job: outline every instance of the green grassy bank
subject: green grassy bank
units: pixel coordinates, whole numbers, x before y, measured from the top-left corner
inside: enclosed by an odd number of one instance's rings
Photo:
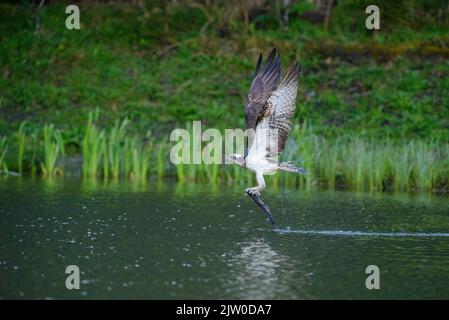
[[[175,168],[168,162],[169,134],[173,128],[183,127],[192,120],[202,120],[205,126],[222,129],[244,127],[243,100],[247,92],[258,53],[276,47],[281,54],[284,67],[296,59],[300,61],[303,71],[292,142],[284,156],[309,168],[314,173],[306,177],[277,176],[272,183],[312,186],[317,185],[363,189],[404,189],[447,190],[449,183],[448,149],[449,133],[449,44],[447,5],[442,1],[380,3],[382,15],[381,30],[372,33],[364,28],[366,2],[344,1],[335,6],[328,26],[309,22],[305,17],[311,5],[301,3],[291,7],[288,24],[281,22],[275,0],[255,13],[253,9],[213,2],[209,5],[150,1],[142,1],[143,5],[92,5],[81,3],[81,30],[66,30],[65,25],[65,5],[42,6],[39,12],[40,28],[36,31],[33,10],[29,5],[0,4],[0,167],[2,171],[32,173],[50,176],[61,174],[58,163],[63,157],[84,156],[83,175],[113,177],[176,177],[181,180],[220,181],[250,179],[245,173],[233,168],[222,170],[208,166]],[[88,113],[97,107],[100,115],[88,121]]]

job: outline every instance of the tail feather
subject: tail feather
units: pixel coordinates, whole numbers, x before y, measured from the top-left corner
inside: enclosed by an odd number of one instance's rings
[[[279,164],[279,169],[284,171],[289,172],[295,173],[302,174],[304,175],[310,173],[304,168],[295,166],[294,164],[288,162],[284,162]]]

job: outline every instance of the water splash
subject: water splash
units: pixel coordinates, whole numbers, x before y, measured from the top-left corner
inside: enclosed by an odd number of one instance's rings
[[[273,231],[282,234],[302,234],[317,235],[332,236],[355,237],[427,237],[425,238],[434,237],[449,237],[449,233],[429,232],[378,232],[362,231],[340,230],[296,230],[288,228],[284,228],[282,229],[273,229]]]

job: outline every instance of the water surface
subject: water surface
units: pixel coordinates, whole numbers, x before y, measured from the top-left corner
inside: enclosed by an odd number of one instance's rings
[[[278,223],[278,229],[273,229],[264,216],[243,192],[244,186],[221,186],[149,182],[144,185],[131,182],[65,179],[10,178],[0,178],[0,298],[57,299],[122,298],[183,299],[308,299],[449,298],[449,201],[448,196],[342,192],[338,191],[306,191],[291,189],[271,189],[263,194]],[[77,265],[81,271],[81,290],[67,290],[65,268],[69,265]],[[367,290],[365,285],[367,265],[377,265],[380,269],[380,290]]]

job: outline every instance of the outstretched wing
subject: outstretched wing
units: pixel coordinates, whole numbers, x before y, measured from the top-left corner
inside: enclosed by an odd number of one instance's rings
[[[276,90],[272,94],[269,98],[268,101],[269,108],[265,120],[268,127],[267,152],[267,157],[274,157],[279,155],[284,150],[292,125],[291,118],[294,114],[296,106],[296,100],[298,88],[300,69],[296,62],[291,68]]]
[[[276,56],[276,50],[272,49],[263,68],[261,68],[262,59],[262,55],[260,55],[256,67],[254,78],[248,94],[248,99],[245,105],[245,115],[247,127],[249,130],[249,147],[251,146],[253,138],[252,132],[254,132],[261,117],[267,107],[267,101],[272,93],[275,89],[280,77],[280,60],[279,56]]]

